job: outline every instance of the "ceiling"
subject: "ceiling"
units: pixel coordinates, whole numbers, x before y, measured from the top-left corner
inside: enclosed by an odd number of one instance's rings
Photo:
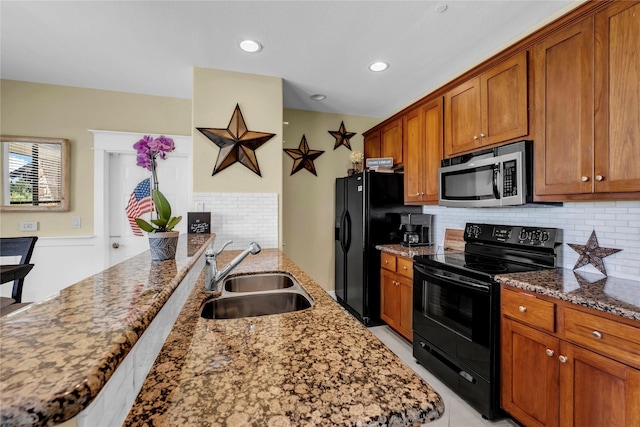
[[[0,78],[6,79],[174,97],[191,98],[193,66],[283,77],[284,107],[288,108],[383,118],[389,116],[527,34],[554,16],[578,5],[584,0],[474,1],[446,0],[396,1],[11,1],[1,0],[0,5]],[[262,52],[251,55],[240,50],[237,44],[244,38],[254,38],[263,44]],[[368,70],[368,65],[379,59],[391,64],[387,71],[375,73]],[[310,94],[325,93],[325,101],[313,101]],[[441,5],[448,6],[443,14],[435,10]]]

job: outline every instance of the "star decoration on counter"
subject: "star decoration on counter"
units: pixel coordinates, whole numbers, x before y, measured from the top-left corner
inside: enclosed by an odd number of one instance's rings
[[[248,130],[239,106],[237,103],[230,121],[226,129],[216,128],[196,128],[217,146],[220,148],[215,166],[212,173],[212,176],[237,162],[239,162],[259,176],[261,175],[255,151],[270,139],[276,134]]]
[[[342,121],[340,127],[338,131],[328,131],[335,139],[334,150],[338,148],[338,147],[342,145],[346,146],[350,151],[351,149],[350,143],[349,139],[357,134],[353,132],[347,132],[343,122]]]
[[[606,269],[604,265],[603,258],[621,251],[621,249],[609,248],[604,248],[599,246],[594,229],[591,234],[586,244],[587,245],[567,244],[580,255],[573,269],[575,270],[588,264],[592,264],[597,269],[606,276]]]
[[[315,150],[310,150],[304,133],[302,139],[299,145],[298,149],[283,149],[290,157],[294,159],[292,171],[290,175],[292,175],[304,168],[310,172],[317,176],[316,170],[313,161],[319,157],[325,151]]]

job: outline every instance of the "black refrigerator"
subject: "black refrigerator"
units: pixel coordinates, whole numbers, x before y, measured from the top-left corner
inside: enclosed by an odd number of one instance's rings
[[[380,251],[374,247],[379,244],[398,243],[402,242],[402,232],[400,228],[400,214],[404,212],[421,213],[423,209],[419,206],[404,206],[403,174],[371,172],[370,170],[353,176],[336,179],[335,209],[335,291],[338,302],[368,327],[383,324],[380,318]]]

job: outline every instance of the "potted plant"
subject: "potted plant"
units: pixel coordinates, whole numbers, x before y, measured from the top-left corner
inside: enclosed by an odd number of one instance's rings
[[[140,229],[149,233],[149,241],[152,260],[159,260],[174,259],[179,236],[179,232],[172,229],[182,220],[181,216],[173,217],[170,204],[164,195],[160,192],[157,176],[157,158],[166,159],[166,153],[173,151],[175,147],[173,139],[163,136],[155,138],[146,135],[133,145],[137,152],[137,165],[152,171],[153,188],[151,194],[157,218],[151,218],[149,222],[141,218],[135,218],[136,223]]]

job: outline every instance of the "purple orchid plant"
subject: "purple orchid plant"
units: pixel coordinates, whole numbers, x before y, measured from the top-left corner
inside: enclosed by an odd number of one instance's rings
[[[157,175],[157,158],[166,159],[167,153],[174,151],[175,147],[174,141],[170,137],[160,136],[154,139],[151,135],[146,135],[132,146],[137,150],[137,165],[146,168],[152,172],[153,189],[151,193],[157,215],[157,219],[151,219],[151,224],[140,217],[135,219],[138,226],[143,230],[147,232],[164,232],[171,231],[180,221],[183,217],[171,217],[171,207],[167,199],[159,190],[159,185]]]

